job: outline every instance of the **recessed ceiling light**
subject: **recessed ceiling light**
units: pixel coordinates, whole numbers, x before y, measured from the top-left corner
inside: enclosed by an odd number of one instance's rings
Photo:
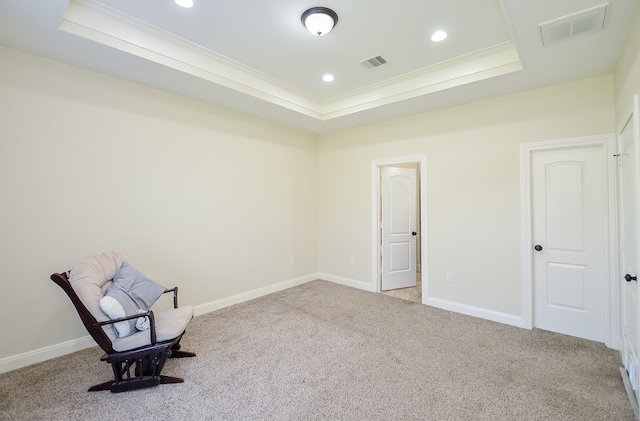
[[[330,74],[327,74],[323,76],[323,81],[327,82],[331,82],[334,81],[334,76]]]
[[[174,0],[176,4],[177,4],[182,7],[189,8],[193,6],[194,5],[193,0]]]
[[[434,42],[440,42],[447,38],[447,36],[448,36],[446,32],[441,30],[438,30],[432,34],[431,39]]]

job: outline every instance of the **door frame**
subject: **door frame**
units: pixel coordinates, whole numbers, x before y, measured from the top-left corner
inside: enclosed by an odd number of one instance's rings
[[[371,168],[372,186],[372,242],[371,246],[372,258],[372,283],[374,292],[381,292],[381,270],[380,243],[381,239],[380,228],[381,190],[380,177],[381,179],[381,167],[400,164],[419,164],[418,178],[419,188],[419,196],[418,200],[420,207],[420,253],[422,284],[422,304],[427,303],[428,291],[427,232],[426,185],[426,163],[427,159],[426,155],[408,157],[373,160]]]
[[[592,136],[526,143],[520,145],[521,173],[521,230],[522,290],[521,302],[523,327],[529,329],[533,329],[533,270],[532,259],[533,255],[532,220],[531,162],[532,154],[536,152],[587,147],[601,147],[605,180],[604,184],[606,201],[604,231],[606,251],[604,257],[605,289],[604,318],[605,330],[605,345],[610,348],[617,349],[619,333],[618,268],[617,245],[617,219],[616,180],[615,168],[613,155],[615,150],[615,133]]]

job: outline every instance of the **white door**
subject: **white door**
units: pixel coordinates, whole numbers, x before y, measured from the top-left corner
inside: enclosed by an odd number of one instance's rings
[[[638,265],[638,216],[637,212],[638,188],[638,144],[637,126],[634,131],[634,118],[637,118],[637,108],[620,132],[619,141],[618,155],[621,208],[621,254],[622,281],[623,331],[623,362],[628,372],[636,398],[638,398],[638,341],[639,337],[638,310],[638,282],[632,278],[637,277]]]
[[[382,290],[389,290],[416,286],[416,240],[417,236],[416,215],[417,211],[416,204],[417,189],[415,169],[390,167],[382,167]]]
[[[532,177],[532,238],[535,244],[533,253],[534,327],[601,342],[605,339],[604,315],[605,303],[605,208],[606,204],[605,179],[602,147],[591,147],[533,152],[531,165]]]

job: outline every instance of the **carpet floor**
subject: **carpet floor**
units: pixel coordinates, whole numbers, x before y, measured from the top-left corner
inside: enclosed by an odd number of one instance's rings
[[[111,366],[99,361],[102,351],[95,347],[0,375],[0,419],[5,420],[520,420],[631,420],[635,419],[619,373],[620,355],[601,344],[535,329],[530,331],[433,308],[420,304],[318,280],[200,316],[192,321],[182,341],[183,349],[198,353],[196,358],[168,360],[163,373],[184,378],[186,382],[117,394],[106,392],[87,393],[87,388],[110,378]]]

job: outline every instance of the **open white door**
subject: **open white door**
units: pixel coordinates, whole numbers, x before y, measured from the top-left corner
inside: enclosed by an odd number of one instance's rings
[[[389,290],[416,286],[416,262],[417,258],[416,247],[417,232],[416,219],[417,208],[416,203],[417,190],[416,175],[416,169],[391,167],[384,166],[382,170],[382,290]]]
[[[638,119],[638,97],[635,95],[633,109],[628,118],[619,132],[619,153],[618,158],[619,168],[621,228],[621,245],[620,249],[622,280],[622,296],[623,316],[622,325],[623,341],[622,358],[637,403],[639,393],[639,380],[638,359],[640,331],[639,310],[639,288],[637,280],[638,264],[640,260],[638,245],[639,208],[638,201],[638,182],[640,175],[639,155],[640,153]]]

